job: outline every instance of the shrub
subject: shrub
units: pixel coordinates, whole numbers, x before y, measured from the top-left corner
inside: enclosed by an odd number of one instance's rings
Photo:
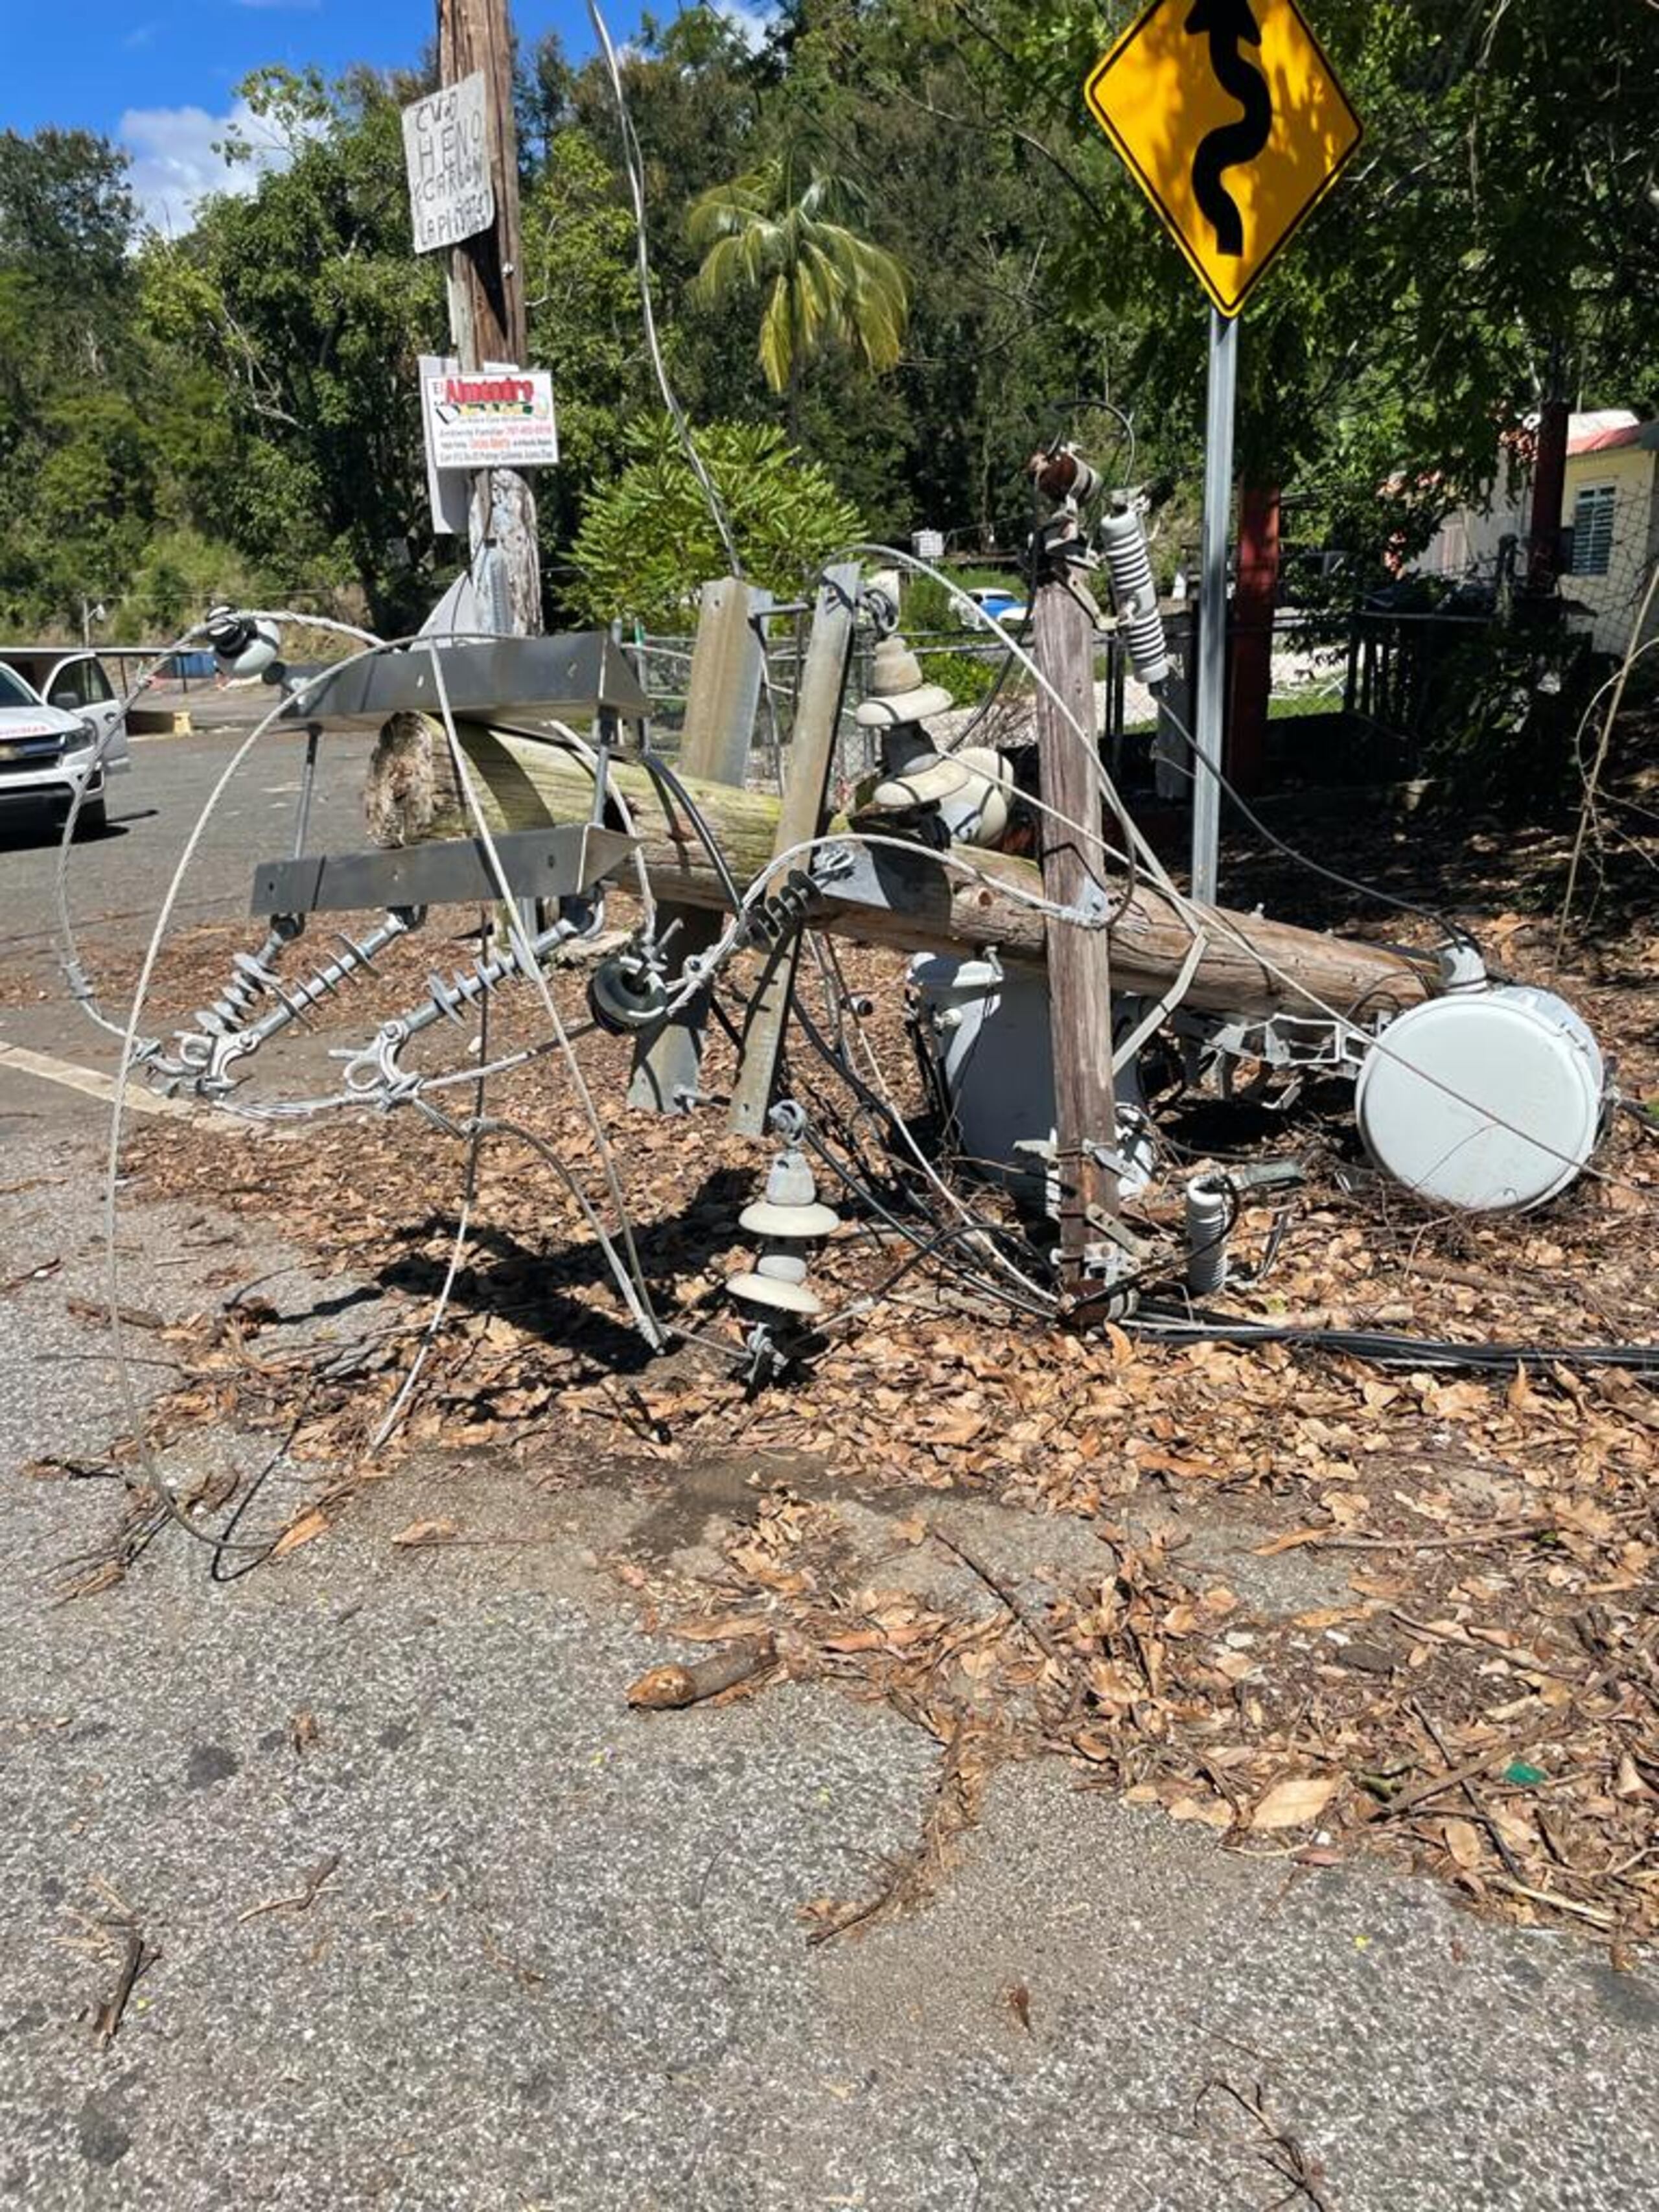
[[[629,465],[590,500],[573,547],[574,580],[567,594],[580,617],[600,623],[618,617],[654,627],[685,628],[700,584],[726,573],[731,565],[701,488],[666,417],[633,425],[624,440]],[[750,580],[787,599],[797,597],[833,555],[863,535],[862,521],[820,466],[801,458],[776,428],[721,422],[696,431],[698,453],[727,511],[738,552]]]

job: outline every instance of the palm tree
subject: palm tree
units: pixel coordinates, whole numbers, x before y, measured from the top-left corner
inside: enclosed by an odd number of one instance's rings
[[[812,357],[835,346],[847,346],[876,373],[893,368],[900,359],[908,304],[908,284],[903,268],[891,255],[830,216],[848,190],[838,178],[814,171],[798,194],[790,162],[775,155],[750,174],[708,190],[693,204],[688,216],[689,240],[704,256],[693,288],[702,299],[715,302],[738,290],[768,289],[758,344],[759,362],[771,391],[789,395],[792,429],[801,370]]]

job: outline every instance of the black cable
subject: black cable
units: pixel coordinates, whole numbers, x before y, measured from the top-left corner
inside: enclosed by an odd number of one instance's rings
[[[1164,716],[1199,762],[1258,835],[1288,860],[1342,889],[1429,921],[1440,929],[1452,944],[1464,945],[1480,956],[1480,946],[1470,931],[1439,911],[1368,883],[1352,878],[1319,861],[1285,842],[1267,826],[1220,768],[1200,751],[1195,736],[1161,699]]]
[[[1176,1345],[1214,1342],[1243,1346],[1276,1344],[1339,1352],[1376,1364],[1468,1368],[1485,1372],[1511,1372],[1523,1365],[1606,1366],[1659,1377],[1659,1345],[1606,1345],[1554,1346],[1531,1344],[1460,1342],[1417,1338],[1382,1332],[1252,1323],[1199,1311],[1187,1315],[1163,1314],[1144,1308],[1123,1324],[1162,1342]]]
[[[903,1165],[903,1152],[894,1135],[899,1119],[896,1111],[869,1088],[844,1055],[827,1042],[796,993],[792,1000],[793,1011],[809,1042],[837,1074],[847,1083],[887,1133],[884,1139],[894,1165]],[[1004,1243],[1022,1248],[1026,1266],[1045,1271],[1048,1263],[1024,1234],[977,1216],[973,1225]]]
[[[984,1233],[977,1223],[962,1223],[946,1225],[917,1244],[901,1265],[872,1291],[864,1294],[874,1301],[885,1298],[908,1274],[945,1245],[956,1240]],[[1022,1310],[1048,1320],[1054,1317],[1046,1310],[1024,1303]],[[983,1287],[987,1279],[958,1269],[966,1279]],[[999,1290],[995,1294],[1012,1304],[1017,1303],[1010,1295]]]
[[[737,917],[741,918],[744,911],[744,899],[717,841],[702,814],[679,777],[659,755],[647,747],[642,750],[640,762],[649,775],[666,789],[685,811],[698,837],[707,851]]]
[[[940,1228],[935,1224],[933,1235],[926,1237],[889,1208],[823,1146],[809,1127],[804,1133],[804,1141],[864,1206],[879,1217],[896,1232],[916,1247],[916,1261],[962,1237],[978,1234],[1018,1246],[1025,1243],[1021,1233],[979,1219]],[[957,1262],[952,1270],[977,1290],[1036,1319],[1053,1321],[1054,1310],[1034,1304],[1004,1285]]]

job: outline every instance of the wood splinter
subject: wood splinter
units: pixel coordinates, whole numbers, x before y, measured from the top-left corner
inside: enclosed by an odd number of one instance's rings
[[[774,1665],[777,1652],[770,1637],[761,1640],[741,1644],[690,1665],[675,1663],[653,1668],[630,1685],[626,1693],[627,1704],[638,1710],[656,1711],[681,1709],[707,1700],[750,1680]]]
[[[95,2008],[93,2022],[94,2038],[100,2048],[107,2049],[118,2033],[136,1984],[146,1969],[160,1957],[160,1952],[146,1944],[137,1925],[128,1924],[122,1930],[125,1945],[123,1962],[112,1995]]]

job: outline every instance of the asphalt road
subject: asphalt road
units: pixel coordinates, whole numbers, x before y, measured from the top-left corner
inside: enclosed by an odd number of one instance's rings
[[[76,845],[71,866],[71,911],[94,969],[100,943],[142,925],[146,936],[199,811],[267,697],[238,698],[192,710],[214,718],[214,726],[191,737],[134,742],[131,769],[109,780],[109,831]],[[178,913],[181,923],[246,915],[254,861],[291,851],[306,740],[302,732],[271,730],[257,744],[214,810],[181,890]],[[26,957],[48,978],[52,974],[52,900],[59,850],[57,832],[46,811],[10,805],[0,810],[0,961]],[[367,842],[361,822],[361,774],[372,739],[363,732],[329,733],[323,744],[313,799],[312,843],[357,850]]]
[[[527,1470],[482,1454],[416,1466],[369,1490],[332,1535],[252,1574],[215,1574],[206,1551],[174,1534],[104,1595],[53,1602],[64,1563],[106,1545],[120,1499],[109,1479],[27,1474],[44,1454],[95,1463],[122,1422],[104,1334],[68,1304],[99,1293],[98,1103],[76,1091],[0,1067],[0,2206],[346,2212],[1228,2212],[1295,2203],[1362,2212],[1635,2212],[1659,2199],[1659,1977],[1616,1972],[1589,1942],[1485,1924],[1431,1884],[1224,1853],[1212,1838],[1080,1790],[1055,1766],[1007,1771],[933,1904],[911,1918],[812,1950],[798,1915],[813,1897],[860,1895],[920,1830],[939,1755],[928,1737],[828,1687],[787,1686],[723,1710],[630,1715],[622,1688],[673,1648],[641,1634],[602,1557],[694,1545],[744,1504],[742,1482],[653,1491],[597,1459],[587,1488],[549,1496]],[[348,1338],[366,1319],[276,1238],[212,1202],[161,1204],[129,1190],[119,1226],[125,1297],[181,1316],[231,1282],[279,1268],[280,1330]],[[97,927],[130,931],[146,918],[224,750],[221,742],[143,746],[81,897]],[[238,911],[255,847],[289,819],[298,750],[275,739],[204,849],[199,910]],[[15,837],[0,848],[0,952],[32,954],[52,855]],[[975,1535],[993,1567],[1039,1579],[1060,1537],[1052,1525],[998,1513]],[[94,1064],[74,1011],[48,1000],[0,1010],[0,1035]],[[409,1552],[392,1533],[441,1511],[481,1539],[529,1532],[543,1540]],[[204,1428],[168,1464],[180,1476],[255,1455],[256,1440]],[[152,1953],[108,2045],[94,2031],[126,1959],[129,1924]],[[327,797],[318,835],[356,841],[352,793]],[[301,1494],[279,1463],[260,1506],[281,1517]]]

